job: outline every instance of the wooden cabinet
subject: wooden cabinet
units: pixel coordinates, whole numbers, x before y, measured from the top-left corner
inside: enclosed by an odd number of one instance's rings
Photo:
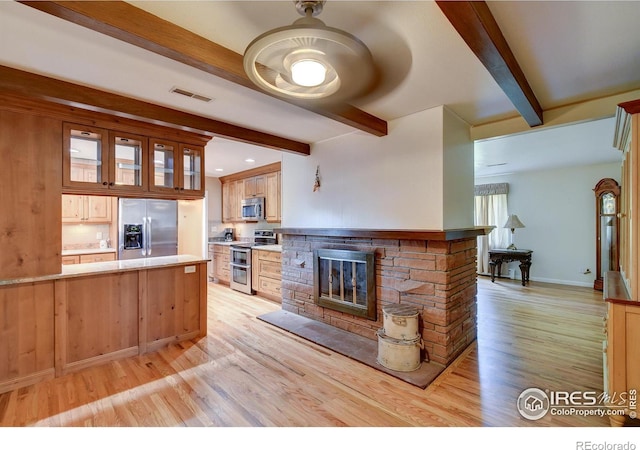
[[[282,301],[281,292],[281,279],[282,281],[281,270],[282,265],[281,258],[281,252],[276,251],[260,250],[254,248],[252,251],[252,285],[257,294],[269,299],[280,302]]]
[[[63,186],[68,191],[100,192],[113,191],[114,195],[135,196],[150,193],[154,196],[168,198],[202,198],[204,194],[204,145],[176,141],[150,136],[135,134],[128,132],[72,123],[65,123],[63,129]]]
[[[80,255],[66,255],[61,257],[61,261],[62,265],[66,265],[79,264],[80,262]]]
[[[280,163],[270,165],[220,178],[222,185],[222,222],[243,222],[242,216],[241,203],[243,199],[258,197],[265,197],[265,221],[270,222],[281,222],[281,178]]]
[[[606,323],[606,339],[604,345],[605,390],[610,394],[617,393],[625,393],[628,397],[632,391],[636,394],[640,388],[640,267],[638,260],[640,253],[640,205],[638,192],[640,192],[640,100],[619,104],[616,113],[616,130],[613,144],[622,151],[622,163],[618,219],[619,229],[619,271],[606,272],[603,295],[608,304]],[[637,413],[637,403],[627,400],[623,406],[626,414]],[[612,425],[623,425],[624,417],[610,416]]]
[[[281,222],[281,171],[266,174],[266,188],[265,211],[265,217],[267,222]]]
[[[242,221],[242,201],[245,197],[244,192],[244,181],[242,180],[235,181],[236,187],[235,189],[236,193],[236,198],[234,214],[235,221]]]
[[[639,407],[631,397],[633,393],[637,395],[640,385],[640,302],[636,300],[631,300],[624,285],[620,272],[609,271],[605,273],[604,294],[607,304],[607,312],[605,318],[605,340],[603,346],[604,356],[603,360],[605,392],[612,398],[611,409],[623,409],[625,414],[634,417],[637,413]],[[625,416],[613,415],[609,419],[613,426],[621,426],[626,421]]]
[[[230,245],[213,244],[213,262],[214,280],[223,284],[230,284]]]
[[[223,222],[236,222],[236,206],[237,202],[236,187],[236,182],[227,182],[222,184],[222,210],[223,208],[222,218]]]
[[[104,191],[110,190],[119,191],[143,192],[147,191],[147,174],[144,169],[147,163],[147,138],[143,136],[73,123],[65,123],[63,127],[63,186],[68,187]]]
[[[112,220],[112,198],[107,196],[92,196],[65,194],[62,197],[62,223],[110,223]]]
[[[7,101],[0,108],[0,147],[5,164],[0,165],[0,245],[0,279],[10,279],[55,274],[60,272],[60,255],[62,248],[61,206],[62,166],[62,121],[34,114],[9,111],[3,107],[17,108],[21,105],[16,101]]]
[[[250,177],[243,180],[244,186],[244,198],[263,197],[266,195],[265,175],[259,175]]]
[[[113,252],[108,252],[106,253],[102,253],[86,254],[80,255],[79,259],[80,263],[91,263],[95,262],[116,261],[116,254]]]

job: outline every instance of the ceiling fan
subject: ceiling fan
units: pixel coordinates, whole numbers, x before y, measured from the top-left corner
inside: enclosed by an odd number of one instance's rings
[[[273,29],[255,38],[247,47],[244,53],[243,62],[245,71],[253,83],[270,94],[291,100],[295,100],[325,104],[344,102],[366,94],[372,90],[377,77],[377,71],[371,52],[361,40],[345,31],[330,27],[316,17],[322,12],[325,1],[294,0],[295,7],[302,17],[290,25]]]

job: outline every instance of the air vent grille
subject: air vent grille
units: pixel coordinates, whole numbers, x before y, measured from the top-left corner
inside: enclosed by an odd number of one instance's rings
[[[197,94],[181,88],[175,87],[173,87],[170,91],[170,92],[188,97],[205,102],[209,102],[212,101],[212,98],[203,95]]]

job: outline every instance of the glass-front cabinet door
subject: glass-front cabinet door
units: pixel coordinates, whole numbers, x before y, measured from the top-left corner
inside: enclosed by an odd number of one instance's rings
[[[200,146],[195,146],[182,144],[180,147],[182,156],[181,161],[181,167],[182,183],[180,187],[181,192],[186,193],[203,194],[204,190],[204,147]]]
[[[108,131],[103,129],[77,124],[64,123],[63,132],[64,136],[63,175],[63,185],[68,187],[95,188],[108,189],[109,185],[108,156]]]
[[[146,155],[147,140],[145,137],[117,132],[110,132],[110,176],[109,185],[111,189],[142,191],[146,190],[147,176],[144,170],[147,154]]]
[[[154,139],[150,139],[149,145],[150,149],[150,158],[149,156],[150,165],[149,184],[150,190],[158,192],[174,192],[179,189],[177,167],[179,162],[178,153],[180,145],[174,142]]]

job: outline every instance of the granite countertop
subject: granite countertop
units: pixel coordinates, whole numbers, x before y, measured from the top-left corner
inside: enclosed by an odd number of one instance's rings
[[[253,248],[260,250],[265,251],[279,252],[282,252],[282,245],[278,244],[273,244],[275,245],[261,245]]]
[[[99,262],[67,265],[63,265],[59,274],[55,274],[17,279],[0,280],[0,286],[7,285],[45,281],[110,273],[141,270],[173,266],[178,266],[205,262],[209,261],[199,256],[189,255],[175,255],[169,256]]]
[[[61,254],[62,256],[77,255],[91,254],[108,253],[115,253],[117,249],[113,248],[90,248],[88,249],[72,249],[62,250]]]
[[[228,246],[235,244],[244,243],[246,243],[246,241],[241,241],[237,240],[231,241],[211,241],[211,240],[207,243],[210,244]]]

